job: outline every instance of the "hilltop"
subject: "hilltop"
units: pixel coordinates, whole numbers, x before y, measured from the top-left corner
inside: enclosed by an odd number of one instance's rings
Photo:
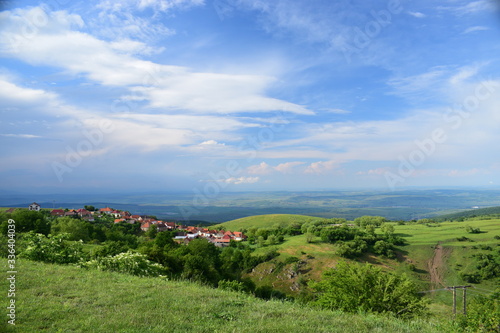
[[[236,230],[252,228],[253,227],[258,228],[278,226],[283,227],[287,227],[293,224],[298,224],[304,223],[308,221],[312,221],[321,220],[322,218],[310,216],[303,215],[287,214],[266,214],[264,215],[258,215],[241,218],[218,224],[212,227],[217,228],[223,228],[227,230]]]
[[[483,217],[470,219],[463,222],[443,222],[437,223],[424,220],[420,223],[390,223],[394,229],[394,235],[403,238],[406,244],[395,246],[395,258],[368,252],[351,260],[379,265],[388,271],[409,274],[420,284],[423,291],[464,283],[464,278],[468,279],[478,273],[476,268],[478,256],[494,254],[500,241],[500,219]],[[296,296],[300,294],[308,280],[318,280],[326,268],[335,267],[336,263],[343,258],[337,254],[340,245],[324,242],[317,236],[308,241],[306,234],[286,236],[283,242],[271,246],[257,247],[256,254],[263,254],[273,249],[280,255],[269,262],[261,263],[247,275],[258,285],[271,285],[282,292]],[[229,230],[237,230],[255,228],[271,228],[280,226],[285,228],[291,224],[322,220],[317,218],[300,215],[259,215],[227,222],[219,225]],[[434,295],[439,303],[450,305],[450,300],[445,293]],[[495,289],[495,282],[490,280],[477,285],[491,291]],[[476,233],[467,232],[467,228],[480,230]],[[380,229],[376,229],[377,234],[381,234]]]

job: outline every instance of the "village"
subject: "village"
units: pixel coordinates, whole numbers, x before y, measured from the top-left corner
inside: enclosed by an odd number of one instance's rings
[[[127,211],[118,210],[107,207],[91,210],[83,208],[75,209],[52,209],[49,214],[53,217],[70,217],[79,218],[85,221],[94,222],[95,218],[99,218],[105,216],[109,216],[114,218],[114,223],[140,223],[142,231],[146,232],[152,228],[156,228],[157,232],[168,231],[174,231],[175,235],[174,240],[179,243],[187,244],[194,239],[201,238],[205,239],[218,247],[225,247],[230,245],[231,241],[243,241],[248,237],[241,232],[237,231],[214,230],[202,227],[188,226],[175,222],[169,222],[153,218],[146,215],[134,215]],[[34,211],[41,211],[41,206],[35,202],[28,206],[28,209]]]

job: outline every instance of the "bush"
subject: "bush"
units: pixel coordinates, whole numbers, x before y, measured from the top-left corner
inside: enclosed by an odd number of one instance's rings
[[[470,233],[474,233],[474,234],[482,232],[480,230],[480,228],[475,228],[468,225],[465,227],[466,231],[466,232]]]
[[[383,240],[379,240],[381,241],[377,241],[373,247],[374,250],[376,254],[379,254],[387,257],[392,259],[396,257],[393,248],[392,244]]]
[[[364,264],[340,262],[336,268],[325,272],[321,281],[310,283],[311,288],[316,292],[318,296],[314,304],[324,308],[336,309],[348,312],[356,312],[360,311],[382,313],[390,313],[396,316],[408,318],[423,314],[426,308],[426,301],[418,293],[419,287],[405,275],[396,275],[385,273],[379,268],[369,264]]]
[[[222,280],[218,282],[218,288],[222,289],[223,290],[229,290],[238,292],[247,293],[250,291],[246,285],[242,282],[231,280]]]
[[[161,265],[148,260],[145,255],[128,251],[130,252],[121,253],[115,256],[99,257],[93,260],[82,262],[78,266],[89,269],[90,268],[98,269],[104,271],[111,271],[129,274],[139,276],[158,276],[166,273],[165,268]]]
[[[20,254],[21,257],[36,261],[40,261],[48,263],[65,264],[78,262],[82,259],[83,255],[81,242],[68,242],[69,235],[65,234],[44,236],[43,234],[39,234],[32,232],[23,235],[23,240],[25,243],[25,249]]]
[[[467,316],[459,316],[459,325],[465,332],[498,332],[500,327],[500,302],[497,294],[490,297],[478,296],[474,297],[468,302],[467,311]]]

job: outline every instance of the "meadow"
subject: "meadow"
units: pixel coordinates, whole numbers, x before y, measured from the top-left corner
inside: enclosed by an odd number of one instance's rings
[[[87,270],[71,266],[54,265],[23,260],[18,262],[18,274],[16,298],[16,329],[2,320],[0,327],[1,332],[144,332],[318,332],[454,332],[449,323],[422,319],[407,321],[369,314],[346,314],[334,311],[317,309],[296,303],[275,300],[265,301],[245,294],[217,289],[186,281],[169,281],[160,277],[151,278],[137,277],[118,273]],[[5,291],[8,286],[5,278],[0,281],[0,288]],[[2,309],[6,309],[6,298],[2,298]]]

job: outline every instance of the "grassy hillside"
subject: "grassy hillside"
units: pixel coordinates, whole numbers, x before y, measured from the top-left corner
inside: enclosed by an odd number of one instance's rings
[[[260,228],[265,227],[272,227],[276,225],[285,226],[295,223],[303,223],[309,220],[316,220],[321,218],[309,216],[302,215],[286,214],[270,214],[268,215],[259,215],[241,218],[216,225],[214,228],[223,227],[227,230],[236,231],[245,228],[247,229],[252,227],[256,227]]]
[[[495,250],[500,243],[495,237],[500,237],[500,219],[484,220],[477,219],[463,222],[449,222],[425,224],[418,224],[414,223],[403,225],[393,223],[396,235],[404,237],[408,244],[404,246],[397,246],[397,255],[396,259],[390,259],[368,253],[355,260],[366,262],[382,266],[385,270],[411,275],[421,285],[422,291],[438,289],[448,286],[465,284],[461,277],[461,273],[474,273],[476,262],[473,256],[481,253],[488,254]],[[270,285],[287,294],[298,295],[308,279],[318,280],[325,269],[334,266],[342,258],[335,254],[339,245],[322,242],[317,236],[310,244],[306,240],[306,235],[286,236],[284,243],[272,246],[281,254],[272,261],[261,264],[248,274],[257,285]],[[448,292],[440,292],[427,295],[446,307],[441,311],[449,313],[449,307],[452,303]],[[475,286],[491,291],[495,289],[495,280],[486,280]],[[248,221],[256,225],[266,225],[269,216],[257,216]],[[480,229],[481,233],[469,233],[465,230],[467,226]],[[263,254],[271,248],[267,246],[256,249],[256,254]],[[478,294],[477,289],[472,289],[471,294]],[[295,262],[290,259],[295,256]]]
[[[317,310],[294,303],[261,300],[242,294],[210,288],[187,282],[167,281],[163,278],[142,278],[116,273],[86,270],[75,267],[37,263],[23,260],[18,262],[18,278],[16,282],[16,330],[7,324],[5,317],[0,324],[0,332],[185,332],[453,332],[446,325],[421,320],[409,322],[371,315],[353,315],[323,310]],[[7,279],[0,279],[1,290],[8,290]],[[1,307],[6,310],[7,298],[2,297]],[[4,259],[1,267],[7,271]]]
[[[500,206],[496,207],[491,207],[468,210],[451,214],[441,215],[436,217],[435,219],[440,220],[454,220],[462,218],[467,218],[479,216],[492,215],[500,215]]]

